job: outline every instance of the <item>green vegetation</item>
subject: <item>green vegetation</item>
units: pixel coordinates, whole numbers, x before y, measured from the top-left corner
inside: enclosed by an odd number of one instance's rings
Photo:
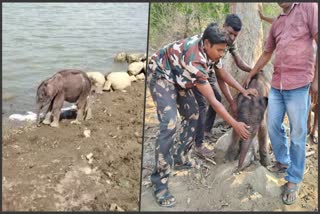
[[[166,44],[182,38],[200,33],[204,30],[208,23],[215,22],[222,24],[227,14],[229,14],[230,7],[230,3],[210,3],[207,2],[203,3],[151,3],[150,16],[149,41],[149,49],[153,52]],[[266,16],[275,17],[281,12],[280,7],[275,3],[263,3],[263,11]],[[270,24],[263,23],[264,29],[268,29]],[[255,12],[254,10],[249,12]]]
[[[278,16],[281,12],[281,8],[276,4],[278,3],[263,3],[263,13],[265,16],[273,18]],[[266,37],[268,32],[269,32],[271,25],[269,23],[265,22],[263,22],[263,30],[265,35],[263,36]]]

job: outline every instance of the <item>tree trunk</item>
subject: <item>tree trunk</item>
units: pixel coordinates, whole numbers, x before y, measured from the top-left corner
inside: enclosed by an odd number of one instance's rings
[[[263,49],[263,32],[262,23],[259,17],[258,12],[258,3],[232,3],[230,10],[235,13],[241,18],[242,24],[242,29],[236,40],[237,50],[240,56],[249,66],[253,67],[262,53]],[[242,85],[244,81],[248,74],[237,67],[231,55],[228,52],[223,61],[224,68],[228,72]],[[231,94],[235,97],[239,92],[230,87]],[[227,107],[229,111],[229,105],[225,99],[223,95],[222,103]],[[271,70],[267,68],[268,66],[265,67],[269,71],[267,76],[270,80],[271,74]]]

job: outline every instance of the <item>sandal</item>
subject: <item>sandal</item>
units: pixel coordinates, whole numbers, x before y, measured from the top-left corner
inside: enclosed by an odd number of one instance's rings
[[[212,150],[206,147],[205,144],[200,145],[202,146],[195,146],[194,151],[193,151],[195,155],[196,155],[201,158],[211,158],[215,157],[215,153],[214,150]]]
[[[182,170],[191,169],[192,167],[192,163],[187,161],[188,162],[186,162],[182,164],[175,163],[173,168],[175,169],[173,170]]]
[[[289,167],[285,165],[285,166],[278,162],[275,163],[277,164],[270,166],[268,166],[267,169],[271,172],[281,173],[285,173],[288,168]]]
[[[153,195],[158,205],[162,207],[166,207],[170,208],[174,206],[176,204],[176,200],[174,196],[170,193],[168,189],[164,189],[160,190],[155,190],[153,193]]]
[[[311,141],[315,144],[318,144],[318,136],[313,134],[310,134]]]
[[[291,188],[288,188],[287,184],[288,184],[287,182],[284,186],[284,192],[283,190],[282,200],[284,204],[288,205],[292,205],[296,200],[298,196],[298,192],[299,188],[297,183],[294,187]],[[292,198],[290,198],[294,200],[289,200],[289,196],[292,194],[296,195]]]
[[[174,162],[173,169],[176,170],[187,170],[192,168],[193,166],[191,162],[187,161],[183,162],[185,161],[182,161],[181,157],[177,156],[179,155],[174,154],[173,156]]]

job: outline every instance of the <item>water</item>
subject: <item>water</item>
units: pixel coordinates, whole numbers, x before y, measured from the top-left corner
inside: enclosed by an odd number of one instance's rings
[[[3,20],[2,33],[3,41],[2,46],[3,50],[2,79],[3,118],[15,113],[25,113],[29,111],[35,111],[35,98],[36,90],[40,82],[62,69],[71,68],[80,69],[86,71],[99,71],[103,73],[110,71],[126,71],[127,65],[114,63],[113,58],[115,54],[123,51],[127,53],[138,52],[145,53],[147,46],[148,14],[148,3],[3,3]]]

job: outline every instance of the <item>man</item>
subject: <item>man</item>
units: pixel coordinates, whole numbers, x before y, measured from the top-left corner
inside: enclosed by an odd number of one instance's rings
[[[212,24],[207,27],[202,36],[198,35],[178,41],[168,45],[160,50],[152,56],[148,66],[148,76],[147,81],[153,99],[156,105],[160,129],[160,132],[156,139],[155,154],[155,167],[151,176],[151,180],[154,187],[154,196],[158,204],[165,207],[172,207],[176,202],[175,197],[168,191],[168,179],[172,162],[171,152],[175,137],[177,117],[177,110],[179,111],[182,121],[181,120],[182,131],[180,135],[180,144],[177,150],[174,161],[175,167],[190,167],[189,163],[184,159],[192,142],[193,142],[198,118],[198,105],[191,88],[196,87],[206,97],[209,103],[223,119],[227,121],[243,139],[247,139],[250,135],[247,124],[237,121],[229,114],[221,103],[217,101],[207,79],[208,67],[213,63],[218,62],[223,55],[227,44],[227,36],[218,28],[217,24]],[[243,87],[240,91],[249,98],[249,94],[257,95],[257,91],[252,89],[245,90]]]
[[[245,81],[245,86],[247,86],[253,76],[266,65],[275,50],[274,70],[268,102],[268,112],[267,117],[268,131],[277,163],[269,169],[275,172],[282,171],[288,172],[285,178],[287,182],[284,187],[282,199],[284,204],[293,204],[297,198],[298,190],[298,185],[303,179],[306,158],[305,153],[307,130],[307,120],[310,103],[309,90],[313,100],[316,99],[318,92],[318,53],[316,57],[316,64],[314,67],[315,59],[313,56],[313,39],[318,43],[318,8],[317,3],[285,3],[278,3],[283,10],[281,14],[274,20],[266,42],[264,51]],[[290,149],[283,122],[285,113],[287,113],[290,124]]]
[[[307,121],[308,129],[308,133],[310,137],[312,142],[316,144],[318,143],[318,110],[319,112],[318,97],[313,96],[313,98],[311,101],[312,104],[311,105],[308,116],[308,123]],[[261,19],[271,24],[273,23],[274,18],[268,17],[265,16],[262,11],[262,7],[259,3],[259,7],[258,12]],[[315,42],[313,42],[314,50],[314,57],[316,57],[317,50],[317,46]],[[312,110],[314,113],[314,117],[313,126],[311,123],[311,117]],[[315,98],[317,99],[315,101],[314,98]]]
[[[214,151],[206,147],[206,144],[204,144],[204,139],[208,137],[215,121],[216,113],[213,108],[209,106],[207,111],[207,105],[205,97],[199,92],[197,88],[193,88],[193,91],[197,100],[199,107],[199,116],[197,128],[197,134],[196,134],[194,151],[196,155],[206,158],[207,157],[209,158],[214,156]],[[236,103],[233,98],[226,83],[239,91],[242,89],[241,85],[228,73],[224,70],[220,61],[212,66],[214,67],[209,70],[209,76],[208,80],[217,100],[221,103],[221,96],[216,86],[216,82],[218,82],[220,88],[227,100],[230,105],[232,112],[235,114],[237,108]],[[230,52],[237,66],[242,70],[246,72],[250,72],[251,68],[241,59],[237,51],[234,43],[237,37],[241,30],[242,26],[241,20],[238,15],[234,14],[229,14],[226,18],[223,27],[224,32],[227,34],[227,48],[226,52]]]

